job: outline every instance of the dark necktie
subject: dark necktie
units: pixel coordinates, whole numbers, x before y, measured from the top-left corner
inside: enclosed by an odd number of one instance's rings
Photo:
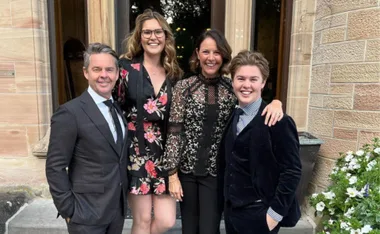
[[[234,112],[234,114],[232,123],[233,133],[235,138],[237,134],[237,124],[239,120],[240,115],[241,115],[245,112],[240,108],[236,108]]]
[[[111,101],[113,100],[108,100],[104,101],[104,104],[109,107],[111,114],[115,127],[117,135],[116,145],[117,145],[119,152],[120,152],[122,148],[122,144],[123,140],[122,130],[119,119],[117,114],[115,104]]]

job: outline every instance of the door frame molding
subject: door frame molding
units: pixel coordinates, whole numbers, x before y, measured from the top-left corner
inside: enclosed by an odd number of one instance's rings
[[[58,58],[57,47],[57,35],[56,37],[57,32],[56,25],[57,21],[56,18],[55,9],[56,0],[50,0],[48,1],[47,2],[47,10],[48,26],[49,42],[50,66],[51,86],[52,106],[53,112],[57,109],[59,105],[58,86],[58,69],[57,62],[56,58]]]
[[[288,94],[289,69],[290,61],[291,34],[292,27],[293,9],[293,0],[283,0],[284,3],[285,1],[285,15],[283,24],[283,36],[282,38],[284,39],[282,49],[282,66],[280,71],[282,75],[280,83],[281,90],[279,90],[278,97],[281,101],[283,105],[283,108],[284,112],[286,111]]]
[[[130,24],[129,26],[130,16],[129,11],[130,5],[130,1],[128,0],[114,0],[115,18],[115,50],[118,55],[125,53],[124,48],[125,50],[124,43],[123,43],[126,37],[130,32]]]
[[[290,54],[292,22],[293,12],[293,0],[282,0],[281,7],[281,15],[282,25],[280,33],[280,38],[283,38],[283,41],[280,40],[279,50],[278,65],[281,68],[278,70],[277,83],[277,88],[276,92],[275,97],[281,101],[284,112],[286,111],[287,103],[287,99],[289,74]],[[256,0],[253,0],[252,3],[251,28],[251,43],[250,41],[251,50],[254,49],[255,37],[255,20]]]
[[[226,4],[225,0],[211,0],[211,23],[210,21],[211,28],[219,30],[223,35],[225,32],[225,18],[226,8]]]

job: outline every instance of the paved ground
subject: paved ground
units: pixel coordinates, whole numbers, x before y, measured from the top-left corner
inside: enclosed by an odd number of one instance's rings
[[[34,200],[33,203],[37,201],[45,201],[49,208],[39,209],[41,203],[33,206],[29,205],[25,207],[26,215],[23,210],[11,221],[9,227],[13,230],[7,234],[45,234],[54,234],[67,233],[65,224],[62,219],[55,219],[56,211],[51,201],[45,175],[45,160],[32,157],[21,157],[20,159],[0,158],[0,234],[4,233],[5,227],[5,222],[14,214],[26,203],[36,198],[44,198]],[[310,222],[305,219],[301,221],[296,229],[282,229],[280,234],[309,234],[313,233],[313,228]],[[127,219],[125,223],[124,233],[130,233],[131,220]],[[177,220],[177,224],[169,233],[180,233],[180,220]],[[32,213],[28,212],[32,210]]]
[[[49,199],[37,199],[27,206],[23,207],[19,213],[9,221],[8,230],[8,234],[67,234],[66,225],[63,219],[61,218],[56,219],[57,212],[51,200]],[[314,232],[312,224],[305,219],[301,219],[295,228],[289,229],[282,229],[279,234],[313,234]],[[181,229],[180,220],[178,219],[174,228],[167,232],[169,234],[179,234]],[[126,219],[123,232],[126,234],[130,232],[132,221],[131,219]],[[221,234],[225,234],[223,223],[221,229]]]
[[[0,232],[1,234],[5,232],[5,225],[6,221],[10,218],[26,203],[33,197],[31,195],[26,189],[22,188],[14,189],[16,188],[9,189],[3,187],[0,191]]]

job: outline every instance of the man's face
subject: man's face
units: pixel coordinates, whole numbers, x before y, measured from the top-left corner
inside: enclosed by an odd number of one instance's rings
[[[115,84],[118,77],[118,69],[115,64],[115,59],[112,55],[104,53],[98,54],[92,54],[90,57],[90,61],[89,65],[87,69],[83,68],[84,75],[88,81],[89,84],[92,89],[101,96],[107,99],[111,97],[112,90]]]
[[[265,81],[263,81],[262,74],[260,70],[257,66],[246,65],[238,68],[235,73],[232,84],[234,92],[238,99],[240,107],[243,107],[258,100],[261,97],[262,89],[265,85]]]

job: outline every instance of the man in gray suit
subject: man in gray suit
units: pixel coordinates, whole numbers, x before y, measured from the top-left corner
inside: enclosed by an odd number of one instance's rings
[[[50,187],[50,191],[59,214],[65,219],[70,234],[103,234],[108,233],[116,234],[122,232],[127,205],[126,196],[128,184],[127,174],[127,167],[126,122],[118,106],[113,101],[111,93],[119,74],[118,65],[118,58],[115,52],[109,46],[98,43],[89,45],[84,54],[84,75],[89,84],[88,89],[80,96],[60,106],[51,118],[51,133],[46,165],[46,175]]]

